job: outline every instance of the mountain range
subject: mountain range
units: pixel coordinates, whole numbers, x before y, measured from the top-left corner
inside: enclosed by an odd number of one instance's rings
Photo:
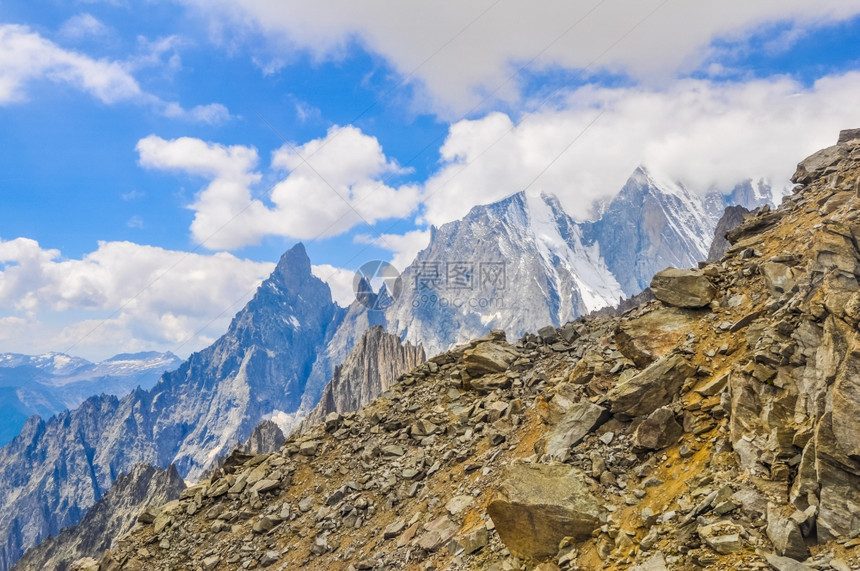
[[[704,259],[723,206],[733,198],[715,192],[702,198],[673,183],[663,182],[640,167],[596,221],[577,224],[554,197],[520,192],[492,205],[475,207],[465,218],[434,229],[429,245],[402,274],[404,292],[382,311],[371,310],[359,301],[344,309],[333,302],[327,285],[312,275],[309,258],[300,243],[284,254],[270,277],[262,283],[253,299],[238,313],[223,336],[164,376],[149,390],[139,388],[122,397],[103,395],[89,398],[78,407],[45,420],[32,416],[13,440],[0,450],[0,570],[8,570],[27,548],[77,522],[121,474],[131,473],[141,461],[162,469],[173,465],[181,477],[192,481],[202,476],[219,458],[249,437],[260,420],[272,419],[286,432],[317,406],[338,365],[348,361],[357,364],[344,370],[378,371],[382,360],[390,378],[415,367],[417,355],[434,354],[493,329],[505,329],[513,337],[549,324],[557,326],[641,290],[645,276],[671,263],[690,266]],[[341,399],[352,407],[380,394],[383,383],[370,383],[357,399]],[[360,342],[368,329],[377,325],[394,336],[376,342]],[[767,200],[767,192],[751,192],[745,205]],[[424,350],[401,349],[401,343]]]
[[[122,396],[138,386],[145,389],[151,388],[164,372],[175,369],[182,363],[181,359],[171,353],[143,352],[131,354],[120,354],[98,363],[60,353],[51,353],[35,356],[10,353],[0,354],[0,445],[5,444],[19,433],[28,417],[35,415],[47,418],[65,410],[74,409],[90,396],[101,393]]]

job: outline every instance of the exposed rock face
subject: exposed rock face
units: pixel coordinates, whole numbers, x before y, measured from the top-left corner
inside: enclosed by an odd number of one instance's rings
[[[423,348],[409,343],[402,343],[398,337],[385,332],[381,326],[374,326],[366,331],[343,363],[336,367],[333,377],[322,393],[319,403],[303,422],[305,428],[323,421],[330,412],[343,413],[354,411],[378,397],[390,387],[400,375],[415,368],[425,360]]]
[[[594,483],[580,471],[570,466],[549,464],[514,464],[503,473],[498,496],[486,507],[503,542],[513,553],[532,558],[544,558],[556,555],[560,541],[566,537],[587,538],[598,525],[599,506],[593,492]]]
[[[839,571],[859,566],[860,468],[854,441],[856,356],[860,318],[860,198],[854,189],[860,176],[860,144],[842,143],[836,159],[774,211],[762,208],[729,233],[732,244],[720,260],[701,269],[717,292],[703,309],[671,309],[680,316],[679,344],[669,351],[637,341],[661,322],[651,314],[667,310],[667,304],[656,299],[617,317],[579,321],[525,336],[511,345],[518,357],[476,378],[467,373],[466,353],[495,338],[479,339],[434,357],[394,383],[383,396],[354,413],[337,414],[302,434],[293,434],[276,454],[228,458],[222,471],[146,517],[99,562],[104,569],[285,568],[393,568],[566,569],[625,568],[720,569],[803,568]],[[589,532],[559,538],[555,527],[542,525],[557,513],[558,495],[582,486],[531,485],[545,477],[563,481],[565,474],[511,476],[510,466],[531,466],[535,472],[565,471],[578,474],[596,507]],[[584,401],[614,414],[571,445],[565,462],[553,462],[541,449],[564,416]],[[657,451],[646,446],[642,425],[663,419],[684,429],[678,440]],[[521,497],[526,516],[516,529],[490,507],[495,499],[513,506],[512,497]],[[822,543],[803,564],[777,552],[803,557],[802,543]]]
[[[72,563],[83,557],[100,557],[103,551],[111,548],[113,539],[121,536],[133,526],[139,514],[149,505],[161,505],[177,498],[186,487],[173,465],[164,471],[145,464],[136,465],[128,474],[121,475],[110,490],[92,507],[77,525],[62,530],[58,536],[48,538],[29,550],[12,569],[23,571],[40,571],[47,570],[64,571],[70,568]]]
[[[685,270],[673,268],[668,268],[655,274],[650,283],[650,289],[657,299],[673,306],[685,308],[699,308],[709,304],[715,297],[717,290],[704,274],[699,270]]]

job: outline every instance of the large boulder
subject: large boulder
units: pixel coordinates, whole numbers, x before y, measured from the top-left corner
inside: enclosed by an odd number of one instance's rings
[[[518,354],[514,347],[506,343],[488,342],[483,342],[470,349],[466,350],[463,355],[463,360],[467,373],[473,377],[479,377],[486,374],[503,372],[509,368],[511,363],[518,358]]]
[[[673,268],[668,268],[655,274],[651,281],[650,288],[655,297],[659,300],[669,305],[686,308],[700,308],[709,304],[716,297],[717,290],[701,270],[685,270]]]
[[[690,317],[688,312],[674,308],[662,308],[622,322],[615,331],[614,338],[619,351],[626,357],[630,359],[640,368],[645,368],[659,358],[669,353],[681,344],[688,333],[692,332],[693,321]]]
[[[697,369],[682,356],[677,354],[672,354],[659,359],[640,373],[621,383],[612,388],[606,395],[612,413],[632,417],[649,414],[655,410],[670,403],[679,392],[686,379],[695,375]]]
[[[557,554],[560,541],[566,537],[574,537],[582,540],[587,539],[599,524],[599,504],[594,482],[575,467],[563,464],[512,464],[503,474],[497,496],[488,506],[488,512],[503,542],[510,551],[519,556],[533,558],[546,558]]]

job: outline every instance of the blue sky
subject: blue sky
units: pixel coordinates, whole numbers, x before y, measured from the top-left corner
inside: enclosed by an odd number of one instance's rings
[[[158,349],[185,354],[211,343],[288,246],[303,240],[320,275],[346,304],[352,272],[368,259],[385,259],[403,267],[427,241],[429,226],[461,218],[471,206],[500,199],[538,178],[529,190],[555,193],[574,217],[587,218],[594,200],[611,196],[641,163],[698,190],[725,189],[746,178],[765,178],[785,186],[794,163],[816,149],[833,143],[839,129],[860,126],[860,1],[704,2],[608,0],[522,3],[511,0],[321,2],[189,0],[135,2],[90,0],[65,2],[0,1],[0,352],[64,351],[98,360],[123,351]],[[581,138],[546,170],[560,150],[581,134]]]

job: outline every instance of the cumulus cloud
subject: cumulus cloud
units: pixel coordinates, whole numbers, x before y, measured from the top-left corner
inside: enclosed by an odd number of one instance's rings
[[[431,231],[418,229],[400,235],[394,234],[384,234],[376,236],[361,234],[355,236],[354,241],[360,244],[369,244],[392,251],[392,257],[390,263],[401,272],[411,265],[420,251],[429,245]]]
[[[87,93],[106,104],[114,104],[125,102],[149,106],[162,115],[194,122],[213,124],[221,123],[231,118],[227,108],[217,103],[196,106],[190,109],[183,108],[179,103],[167,101],[143,90],[131,71],[145,65],[153,65],[153,58],[159,62],[162,54],[177,44],[174,36],[147,45],[148,54],[127,62],[93,58],[81,53],[63,48],[25,26],[4,23],[0,28],[0,107],[28,100],[28,88],[34,83],[45,80],[69,85]],[[72,28],[66,30],[67,34],[95,33],[100,22],[86,15],[66,23]],[[169,66],[176,66],[176,56],[170,58]]]
[[[340,268],[328,264],[312,265],[312,272],[315,276],[328,284],[331,290],[334,301],[344,307],[349,306],[355,299],[355,295],[353,287],[353,282],[355,274],[355,270]]]
[[[756,30],[778,23],[790,29],[781,39],[800,36],[804,30],[860,15],[860,0],[782,0],[778,2],[750,2],[746,0],[668,2],[664,6],[662,0],[617,0],[606,2],[558,2],[554,0],[490,3],[480,0],[453,2],[378,0],[370,2],[251,0],[216,0],[219,9],[213,9],[213,0],[184,0],[211,22],[216,37],[223,38],[227,30],[260,31],[268,36],[277,54],[288,54],[300,48],[319,58],[339,58],[353,41],[386,58],[395,69],[425,92],[433,109],[450,116],[470,109],[486,96],[511,100],[519,96],[517,81],[508,81],[518,68],[534,59],[529,70],[537,71],[555,66],[570,69],[603,69],[653,81],[663,80],[679,71],[689,71],[713,58],[713,39],[734,41]]]
[[[63,49],[23,25],[0,25],[0,105],[21,101],[26,98],[25,88],[28,83],[41,79],[68,84],[87,92],[101,101],[108,104],[140,98],[143,93],[138,83],[118,62],[106,60],[96,60],[84,55]]]
[[[72,350],[76,354],[98,359],[120,352],[156,349],[187,352],[200,349],[224,331],[232,316],[250,297],[258,284],[270,273],[275,265],[244,260],[229,254],[200,255],[125,242],[101,242],[96,250],[78,259],[65,259],[57,249],[43,249],[34,239],[18,238],[0,243],[0,331],[12,326],[20,334],[3,340],[3,350],[29,352]],[[211,319],[217,310],[227,310],[219,318]],[[25,330],[39,335],[24,334]]]
[[[745,179],[766,179],[778,186],[788,185],[794,164],[817,149],[834,144],[839,130],[860,124],[860,109],[855,105],[860,73],[823,78],[808,88],[787,78],[734,83],[687,80],[675,81],[660,89],[585,87],[569,93],[561,105],[531,113],[517,123],[503,113],[493,113],[477,120],[463,120],[452,125],[441,151],[442,164],[424,187],[424,221],[437,225],[462,217],[475,204],[493,202],[526,187],[558,195],[566,209],[577,218],[588,218],[594,201],[614,195],[640,163],[699,192],[715,189],[729,191],[734,184]]]
[[[254,148],[241,146],[230,147],[185,137],[169,141],[153,135],[139,141],[137,147],[142,165],[149,168],[182,171],[208,178],[210,183],[198,193],[190,207],[196,213],[191,228],[193,238],[211,249],[233,249],[256,243],[267,234],[305,239],[335,236],[359,224],[407,216],[416,208],[420,197],[418,187],[413,185],[390,186],[383,181],[404,171],[386,157],[377,139],[366,135],[354,127],[332,127],[324,138],[316,139],[299,146],[285,145],[273,154],[270,166],[280,179],[265,198],[271,206],[252,196],[252,189],[263,177],[257,170],[258,154]]]

